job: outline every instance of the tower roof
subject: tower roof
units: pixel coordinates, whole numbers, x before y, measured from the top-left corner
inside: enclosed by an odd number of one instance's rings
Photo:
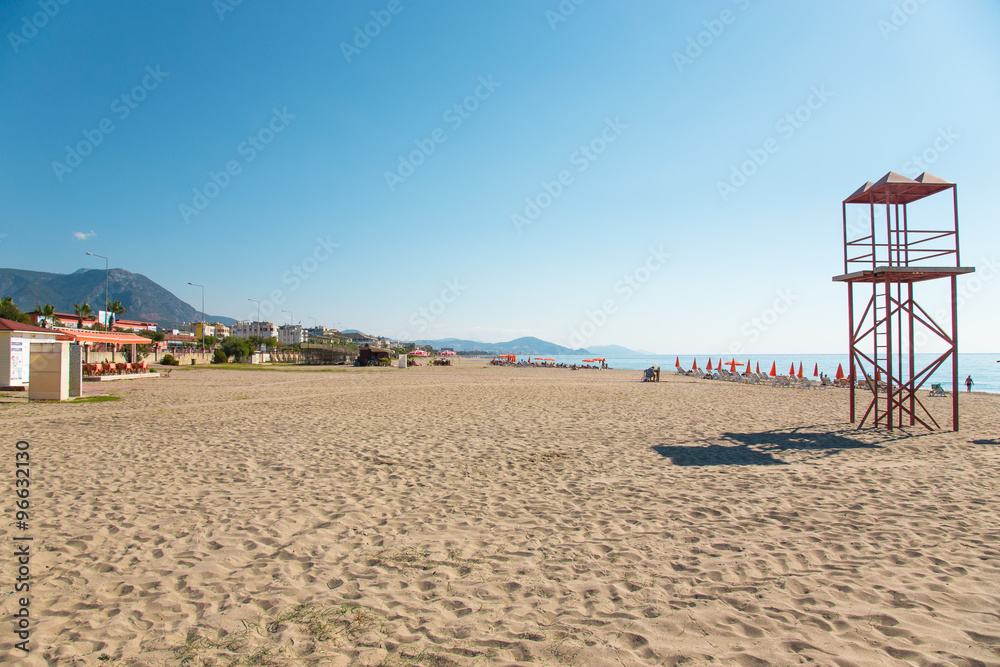
[[[874,183],[868,182],[845,199],[843,203],[860,204],[907,204],[948,188],[954,187],[954,183],[950,182],[928,173],[923,173],[915,180],[891,171]]]

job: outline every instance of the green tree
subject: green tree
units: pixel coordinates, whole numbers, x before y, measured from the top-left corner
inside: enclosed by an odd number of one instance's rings
[[[253,351],[249,339],[238,338],[234,337],[224,339],[221,345],[222,352],[228,357],[233,357],[238,361],[249,358]]]
[[[165,334],[158,331],[145,330],[141,331],[137,331],[137,335],[145,337],[150,339],[155,342],[162,342],[165,338]]]
[[[204,345],[205,349],[210,349],[214,348],[219,341],[215,336],[204,336]]]
[[[44,307],[37,303],[35,309],[30,313],[35,315],[39,323],[39,326],[45,327],[50,319],[55,324],[60,322],[55,316],[54,308],[51,304],[47,303]]]
[[[0,301],[0,318],[7,319],[26,324],[30,323],[30,317],[26,314],[22,313],[18,307],[13,302],[12,297],[3,297]]]
[[[128,312],[126,308],[122,305],[120,301],[116,299],[110,304],[108,308],[110,313],[114,316],[114,320],[117,321],[120,317]]]
[[[94,314],[92,309],[86,301],[82,304],[74,304],[74,309],[75,313],[78,318],[78,324],[79,328],[83,329],[83,319],[91,317]]]

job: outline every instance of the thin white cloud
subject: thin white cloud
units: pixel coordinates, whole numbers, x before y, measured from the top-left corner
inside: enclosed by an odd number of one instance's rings
[[[96,232],[92,230],[88,233],[80,232],[75,232],[74,235],[75,239],[83,241],[96,236]]]

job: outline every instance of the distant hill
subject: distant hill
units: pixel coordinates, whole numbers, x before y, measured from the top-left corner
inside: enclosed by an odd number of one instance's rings
[[[458,352],[465,351],[483,351],[493,353],[516,354],[528,355],[539,354],[551,355],[556,354],[565,354],[570,355],[577,354],[590,355],[586,349],[573,349],[533,337],[523,337],[511,341],[492,343],[453,338],[430,340],[419,340],[414,342],[419,345],[430,345],[437,349],[450,348]]]
[[[57,312],[74,313],[74,304],[88,302],[95,311],[103,308],[105,297],[105,271],[98,269],[82,269],[70,274],[58,274],[16,269],[0,268],[0,295],[12,297],[15,304],[24,312],[33,310],[36,304],[51,303]],[[124,319],[151,321],[163,326],[176,326],[184,322],[192,322],[202,319],[199,311],[147,277],[121,269],[111,269],[108,273],[108,293],[111,300],[118,299],[127,310]],[[236,320],[224,316],[206,315],[209,322],[217,321],[229,325],[235,324]]]
[[[640,357],[656,356],[649,352],[632,350],[618,345],[599,345],[597,346],[589,346],[587,349],[590,354],[597,355],[607,358]]]

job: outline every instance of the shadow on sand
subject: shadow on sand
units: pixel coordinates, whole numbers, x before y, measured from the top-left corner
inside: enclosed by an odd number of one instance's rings
[[[698,441],[694,443],[670,446],[658,445],[651,448],[677,466],[750,465],[785,465],[789,463],[775,456],[783,452],[793,451],[813,453],[812,459],[832,455],[847,449],[880,449],[880,443],[900,438],[864,432],[865,440],[859,439],[859,432],[852,428],[837,427],[823,425],[817,426],[750,433],[724,433],[717,439]]]
[[[970,443],[980,445],[1000,445],[1000,439],[995,438],[993,439],[987,439],[971,440]]]

